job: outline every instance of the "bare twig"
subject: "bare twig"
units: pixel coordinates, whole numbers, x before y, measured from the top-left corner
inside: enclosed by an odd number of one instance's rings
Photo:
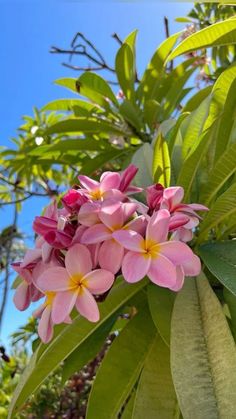
[[[123,41],[121,39],[118,35],[117,33],[113,33],[112,36],[119,44],[120,45],[122,45]]]
[[[7,296],[9,287],[10,268],[11,256],[11,252],[13,241],[13,236],[9,236],[9,240],[7,242],[5,246],[5,251],[6,255],[5,260],[5,272],[3,280],[4,282],[3,292],[0,310],[0,326],[1,328],[4,313],[5,309]],[[13,218],[12,227],[12,229],[16,229],[17,225],[17,218],[18,216],[17,207],[15,203]]]
[[[164,19],[164,23],[165,33],[166,38],[169,38],[170,34],[169,27],[169,21],[167,17],[165,15]],[[173,69],[173,60],[171,60],[169,64],[168,70],[171,72]]]

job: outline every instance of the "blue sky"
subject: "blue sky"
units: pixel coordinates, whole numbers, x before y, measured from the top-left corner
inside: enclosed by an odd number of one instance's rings
[[[22,1],[0,0],[1,12],[0,20],[1,24],[2,42],[0,50],[0,87],[1,91],[0,112],[1,117],[0,132],[0,145],[10,145],[10,138],[15,136],[17,127],[21,124],[21,115],[31,115],[33,106],[40,108],[49,101],[62,97],[68,96],[66,90],[54,85],[53,80],[63,77],[76,77],[76,73],[60,65],[63,57],[49,54],[49,50],[51,45],[67,48],[72,38],[77,31],[83,32],[90,39],[95,42],[97,46],[104,54],[112,65],[117,46],[116,42],[111,38],[111,34],[117,32],[122,39],[134,29],[139,29],[137,51],[138,68],[142,71],[159,43],[164,39],[163,17],[167,16],[169,20],[171,33],[181,30],[183,26],[173,21],[176,16],[184,16],[191,8],[191,3],[145,2],[112,2],[89,1],[85,2],[71,1]],[[7,336],[26,321],[32,310],[22,313],[18,312],[12,304],[12,291],[9,296],[3,327],[1,333],[2,340],[6,343]],[[20,217],[20,228],[29,234],[32,221],[45,203],[41,200],[33,200],[24,204],[22,213]],[[10,209],[0,210],[0,228],[10,221]]]

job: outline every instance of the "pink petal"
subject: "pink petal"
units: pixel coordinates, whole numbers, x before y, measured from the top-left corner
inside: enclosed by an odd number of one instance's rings
[[[142,215],[135,218],[128,223],[123,227],[126,230],[131,230],[136,232],[140,234],[140,235],[144,235],[147,225],[147,220],[145,216],[143,215]]]
[[[120,184],[119,189],[123,192],[125,192],[129,186],[136,174],[138,170],[138,169],[135,165],[131,164],[120,174]]]
[[[100,188],[103,192],[107,191],[111,189],[118,189],[120,184],[120,176],[118,173],[114,172],[104,172],[100,179]]]
[[[82,236],[81,239],[81,243],[88,244],[94,244],[99,243],[105,240],[107,240],[111,238],[111,230],[106,227],[105,225],[101,224],[96,224],[96,225],[89,227]]]
[[[180,228],[173,233],[171,237],[171,240],[179,240],[184,242],[188,242],[192,240],[193,236],[193,232],[192,231],[187,229],[183,227],[181,228]]]
[[[52,254],[53,248],[50,244],[45,241],[44,242],[41,249],[42,249],[42,259],[44,263],[50,262],[49,261]]]
[[[110,229],[117,229],[122,227],[124,223],[124,212],[122,208],[122,206],[120,202],[109,201],[105,201],[103,205],[99,214],[99,217],[103,224]]]
[[[170,216],[169,212],[167,210],[163,209],[153,213],[148,223],[146,233],[146,239],[152,241],[156,243],[160,243],[164,241],[166,241],[168,235]]]
[[[201,268],[201,262],[198,256],[193,253],[192,256],[191,260],[189,260],[183,263],[182,265],[184,272],[186,276],[197,276],[200,274]]]
[[[209,211],[209,207],[208,209],[206,206],[199,204],[188,204],[188,208],[189,207],[195,211]]]
[[[171,212],[177,204],[178,205],[182,200],[184,196],[184,189],[181,187],[171,187],[164,189],[163,196],[164,200],[167,200],[169,203],[170,207],[169,208]]]
[[[174,213],[174,214],[170,219],[169,227],[169,231],[172,231],[185,225],[189,222],[189,216],[185,215],[181,213]]]
[[[78,178],[80,182],[81,185],[88,190],[92,190],[91,191],[99,188],[100,185],[99,182],[96,181],[88,177],[83,175],[79,175]]]
[[[94,298],[90,292],[89,292],[84,286],[82,290],[77,297],[76,303],[76,307],[79,313],[90,321],[92,322],[96,322],[99,320],[100,316],[98,307],[96,302]]]
[[[46,291],[63,291],[68,289],[69,287],[69,277],[68,273],[66,269],[62,267],[53,267],[44,271],[38,278],[34,278],[34,282],[39,289],[45,292]]]
[[[122,209],[124,214],[124,218],[125,222],[132,216],[137,209],[138,205],[137,204],[132,202],[127,202],[129,203],[123,203],[122,205]]]
[[[42,314],[42,316],[39,322],[38,329],[38,333],[41,339],[45,344],[49,342],[52,338],[53,334],[53,325],[51,317],[51,308],[50,306],[46,306]]]
[[[44,237],[48,244],[54,247],[55,248],[61,249],[69,247],[72,241],[72,237],[68,234],[63,231],[54,230],[56,231],[51,230],[44,235]]]
[[[38,261],[41,259],[42,251],[41,249],[37,248],[33,249],[28,249],[25,255],[21,264],[21,268],[23,268],[30,264]]]
[[[98,263],[98,257],[99,251],[101,244],[99,243],[97,244],[95,244],[87,245],[87,247],[90,252],[92,260],[92,268],[95,269],[97,267]]]
[[[162,255],[158,255],[158,257],[152,259],[147,275],[153,283],[154,283],[160,286],[172,289],[176,284],[177,277],[176,270],[176,269],[172,262],[164,256]]]
[[[112,237],[120,244],[125,248],[132,251],[137,252],[145,253],[144,246],[145,242],[142,236],[136,232],[131,230],[119,230],[112,233]]]
[[[73,308],[75,304],[77,297],[78,293],[76,290],[76,292],[68,290],[69,291],[59,292],[57,293],[54,299],[52,307],[52,319],[53,323],[58,324],[64,322],[66,318],[67,319]]]
[[[98,215],[100,211],[100,202],[99,204],[96,202],[88,202],[81,206],[78,216],[78,222],[83,225],[89,227],[96,224],[100,222]]]
[[[177,278],[176,276],[176,282],[175,286],[171,287],[172,291],[176,291],[176,292],[180,290],[182,287],[184,283],[184,279],[185,279],[183,268],[181,266],[177,266],[176,269]]]
[[[90,253],[88,249],[83,245],[79,244],[75,244],[74,246],[70,248],[66,254],[65,259],[65,264],[67,272],[72,276],[76,275],[80,275],[84,276],[84,275],[92,270],[92,261]]]
[[[170,242],[166,242],[159,244],[160,249],[159,252],[167,258],[175,265],[180,265],[184,262],[188,261],[192,259],[193,253],[191,249],[184,243],[179,241],[168,241]]]
[[[103,200],[113,199],[113,200],[122,202],[123,201],[125,200],[126,196],[126,195],[122,193],[122,192],[117,189],[111,189],[104,192],[103,193]]]
[[[85,287],[93,294],[102,294],[110,289],[114,281],[114,275],[110,272],[104,269],[98,269],[89,273],[83,278],[83,282],[84,286]]]
[[[100,248],[99,253],[98,260],[101,267],[102,268],[114,273],[115,274],[120,270],[122,262],[124,255],[124,250],[123,246],[114,240],[112,239],[113,240],[108,240],[103,243]]]
[[[125,280],[130,283],[138,282],[139,281],[146,276],[149,270],[151,261],[151,257],[140,253],[129,251],[125,256],[123,260],[122,267],[122,273],[124,277]]]
[[[83,235],[87,228],[88,227],[86,227],[82,225],[80,225],[76,230],[70,247],[77,243],[80,243],[82,235]]]
[[[18,310],[23,311],[28,308],[29,304],[30,306],[31,298],[30,287],[26,281],[23,281],[16,289],[13,299],[15,305]]]

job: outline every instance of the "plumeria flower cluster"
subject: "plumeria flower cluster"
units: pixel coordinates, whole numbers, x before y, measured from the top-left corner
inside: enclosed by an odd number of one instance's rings
[[[38,332],[43,343],[49,342],[53,335],[53,325],[61,323],[70,323],[73,307],[90,322],[97,322],[99,318],[98,300],[105,298],[112,286],[116,277],[122,273],[124,280],[130,284],[141,280],[146,276],[156,285],[178,291],[183,285],[185,276],[197,276],[200,271],[200,261],[187,244],[192,238],[193,231],[199,223],[200,217],[197,211],[204,211],[208,209],[200,204],[183,204],[184,190],[180,187],[165,188],[159,184],[152,185],[144,190],[131,184],[138,170],[134,165],[130,165],[127,169],[120,173],[114,172],[105,172],[98,181],[82,175],[78,177],[80,183],[66,193],[58,205],[55,200],[47,207],[43,215],[35,218],[33,228],[37,236],[35,248],[27,250],[23,260],[12,265],[22,280],[15,293],[14,300],[16,307],[20,310],[25,310],[31,302],[43,301],[34,314],[39,319]],[[146,204],[132,197],[146,194]]]

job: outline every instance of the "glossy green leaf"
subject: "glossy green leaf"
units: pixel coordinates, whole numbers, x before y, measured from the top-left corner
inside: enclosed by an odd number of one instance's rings
[[[203,130],[204,125],[208,115],[210,104],[210,97],[207,97],[199,106],[196,110],[191,113],[185,120],[183,124],[184,128],[182,131],[182,137],[183,141],[182,154],[184,159],[190,156],[198,146],[199,138]]]
[[[84,109],[84,110],[89,112],[95,109],[95,105],[85,101],[78,99],[57,99],[46,104],[42,109],[42,111],[73,111],[73,107],[77,106],[76,107]]]
[[[136,392],[137,391],[133,390],[129,399],[127,403],[124,408],[124,410],[121,416],[121,419],[132,419],[133,417],[134,401],[135,403]]]
[[[126,327],[122,331],[114,341],[99,368],[90,394],[87,411],[86,419],[93,419],[116,418],[137,380],[142,368],[149,349],[155,337],[156,330],[149,313],[148,309],[143,307],[134,318],[130,320]]]
[[[113,148],[115,149],[108,151],[104,151],[100,153],[95,157],[94,158],[88,157],[82,161],[81,172],[82,173],[86,175],[90,175],[93,174],[96,170],[101,169],[101,167],[107,163],[123,157],[124,158],[130,155],[131,151],[130,149],[122,149],[122,150]]]
[[[134,103],[134,98],[135,92],[134,88],[135,80],[135,66],[134,55],[130,46],[124,43],[117,52],[115,65],[117,77],[122,90],[126,98]]]
[[[203,261],[212,274],[227,288],[236,296],[236,241],[232,240],[230,241],[215,242],[204,244],[199,247],[199,253]]]
[[[216,195],[228,179],[235,173],[236,169],[236,142],[226,149],[226,150],[218,160],[212,169],[209,173],[209,180],[205,187],[201,191],[201,195],[200,199],[203,204],[208,205]]]
[[[116,315],[110,318],[103,324],[83,343],[70,354],[70,356],[66,358],[63,365],[62,376],[62,383],[63,383],[72,376],[75,372],[79,372],[88,362],[95,358],[95,357],[101,349],[116,319]]]
[[[232,293],[226,288],[225,287],[223,293],[225,301],[228,307],[230,313],[230,317],[231,329],[235,340],[236,342],[236,296]]]
[[[212,206],[208,214],[204,218],[203,222],[201,223],[200,228],[198,242],[202,242],[203,238],[207,237],[207,233],[212,229],[218,226],[222,223],[226,223],[227,228],[227,219],[232,223],[236,222],[236,183],[235,183],[230,187],[221,195],[219,197]]]
[[[234,419],[236,408],[236,350],[234,341],[220,303],[203,274],[196,279],[187,279],[183,288],[177,295],[173,310],[171,342],[171,367],[173,379],[183,417],[187,419]]]
[[[59,327],[59,333],[55,333],[55,338],[47,345],[41,344],[35,352],[23,374],[14,394],[9,410],[9,419],[14,417],[15,413],[30,395],[35,392],[53,370],[77,348],[82,344],[103,324],[110,318],[120,311],[121,307],[127,304],[128,302],[147,282],[142,281],[134,285],[128,285],[123,282],[114,287],[106,300],[100,306],[101,320],[96,324],[89,322],[77,314],[73,320],[73,324],[65,325]]]
[[[154,183],[153,182],[152,169],[153,155],[153,151],[152,147],[148,144],[144,143],[134,154],[132,158],[132,162],[139,170],[136,175],[135,180],[136,185],[139,185],[139,187],[145,187],[149,186]]]
[[[155,183],[160,183],[165,187],[169,187],[170,185],[171,167],[168,147],[167,143],[161,133],[160,133],[157,137],[155,142],[153,156],[153,161],[152,168],[153,178]]]
[[[142,130],[144,128],[144,124],[142,120],[143,115],[142,114],[141,110],[136,105],[125,99],[124,99],[121,104],[119,110],[121,114],[127,122],[128,122],[138,131]]]
[[[236,43],[236,19],[231,18],[224,21],[213,24],[191,35],[183,40],[172,52],[169,56],[167,61],[173,60],[173,59],[182,54],[186,54],[192,51],[203,48],[224,45],[230,45]]]
[[[201,89],[190,98],[184,106],[182,112],[191,112],[198,108],[198,107],[206,97],[210,94],[212,90],[212,86],[208,86],[202,89]]]
[[[137,96],[139,100],[144,99],[144,101],[155,98],[155,92],[160,83],[160,76],[162,76],[164,63],[168,55],[174,46],[181,33],[181,31],[165,39],[157,49],[152,57],[150,62],[147,67],[144,73],[139,87],[137,91]]]
[[[145,121],[148,125],[151,131],[153,131],[156,129],[158,122],[160,118],[161,112],[161,107],[159,103],[155,100],[153,99],[149,99],[151,100],[147,100],[144,105],[144,114],[143,116]]]
[[[138,30],[135,30],[129,34],[125,39],[123,43],[125,43],[129,45],[135,55],[135,46]]]
[[[75,78],[62,78],[54,81],[55,84],[58,85],[62,86],[76,93],[79,93],[77,92],[76,83],[77,79]]]
[[[99,75],[95,73],[89,72],[84,72],[78,79],[76,83],[79,94],[88,98],[93,102],[102,106],[106,108],[109,106],[109,100],[117,107],[119,106],[117,99],[108,83]]]
[[[170,340],[171,320],[172,312],[176,293],[175,293],[168,289],[156,286],[157,285],[150,284],[148,287],[148,300],[150,312],[154,323],[161,337],[167,346],[170,346]]]
[[[48,135],[58,133],[79,133],[79,132],[95,134],[96,133],[107,133],[124,134],[123,130],[115,125],[107,122],[92,118],[80,117],[76,118],[71,118],[57,123],[49,127],[45,130],[45,134]]]
[[[192,188],[193,183],[196,177],[197,172],[201,163],[202,159],[211,139],[210,130],[208,130],[203,132],[198,141],[198,145],[191,155],[185,160],[183,164],[177,180],[177,184],[183,187],[185,191],[185,199],[188,199]]]
[[[176,396],[174,386],[172,381],[170,365],[170,353],[169,349],[158,335],[157,335],[146,359],[141,375],[136,393],[133,415],[131,416],[135,419],[142,419],[146,417],[149,419],[175,419],[179,418],[179,410]]]

